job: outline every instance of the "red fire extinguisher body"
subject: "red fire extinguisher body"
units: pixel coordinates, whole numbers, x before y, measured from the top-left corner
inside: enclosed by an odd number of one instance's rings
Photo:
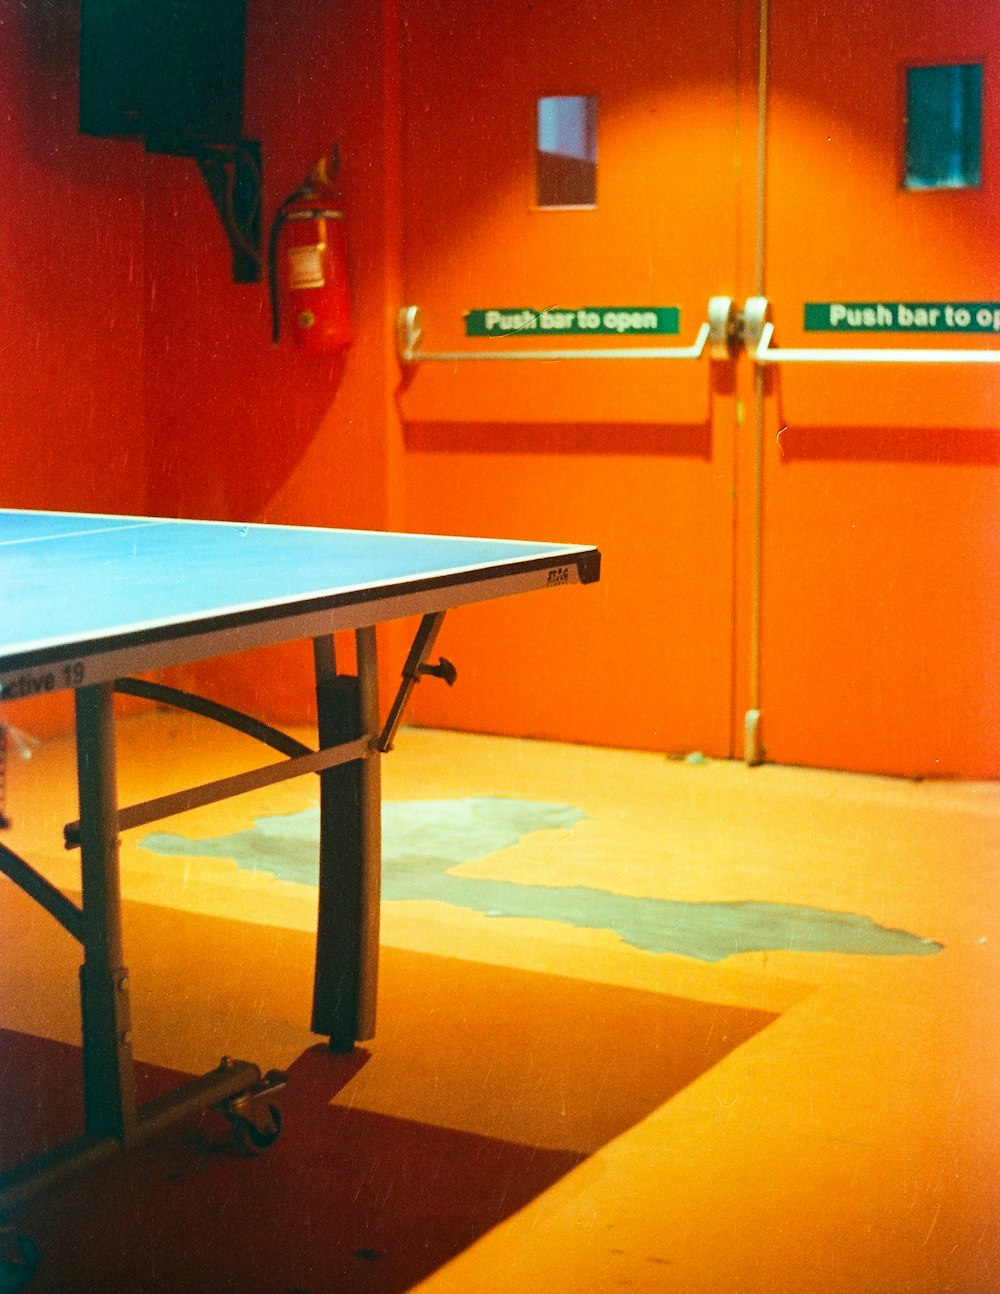
[[[328,354],[346,349],[352,342],[353,334],[343,211],[307,200],[292,205],[285,216],[284,232],[289,331],[297,346],[309,352]]]

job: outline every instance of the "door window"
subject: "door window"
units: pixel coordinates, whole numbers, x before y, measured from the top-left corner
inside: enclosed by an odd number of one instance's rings
[[[592,207],[596,205],[597,149],[597,96],[547,96],[538,99],[537,126],[537,205],[541,208]]]
[[[979,64],[944,65],[907,68],[906,149],[905,187],[909,189],[931,189],[977,187],[981,181],[982,68]]]

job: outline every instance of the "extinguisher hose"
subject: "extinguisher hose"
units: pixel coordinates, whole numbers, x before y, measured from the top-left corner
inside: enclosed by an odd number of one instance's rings
[[[279,288],[278,247],[281,233],[289,211],[293,204],[311,192],[307,184],[303,184],[287,197],[278,209],[271,226],[268,248],[268,281],[271,311],[272,333],[272,344],[277,345],[280,339],[281,318]]]

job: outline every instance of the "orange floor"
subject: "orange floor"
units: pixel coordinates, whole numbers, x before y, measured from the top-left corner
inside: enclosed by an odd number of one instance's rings
[[[716,962],[635,947],[610,930],[550,919],[496,916],[439,900],[395,899],[383,904],[384,974],[379,1033],[368,1061],[333,1098],[339,1105],[575,1155],[575,1166],[417,1286],[428,1294],[645,1290],[694,1294],[858,1291],[989,1294],[1000,1288],[1000,1011],[1000,786],[919,782],[721,762],[675,762],[659,756],[407,729],[383,765],[387,802],[496,796],[573,805],[585,815],[571,826],[530,832],[516,844],[452,869],[456,875],[645,899],[786,904],[864,916],[944,945],[934,956],[779,950],[740,953]],[[142,846],[145,830],[124,837],[122,859],[137,1056],[188,1072],[214,1067],[223,1052],[293,1069],[317,1040],[308,1032],[309,944],[316,890],[215,857],[162,858]],[[56,925],[0,880],[0,1026],[75,1042],[77,949]],[[122,722],[119,770],[122,802],[243,767],[254,747],[191,718],[148,713]],[[10,844],[67,889],[76,886],[75,858],[61,849],[61,824],[75,816],[71,743],[57,738],[9,769]],[[315,805],[316,786],[307,779],[174,819],[162,828],[197,841]],[[707,1021],[712,1045],[685,1042]]]

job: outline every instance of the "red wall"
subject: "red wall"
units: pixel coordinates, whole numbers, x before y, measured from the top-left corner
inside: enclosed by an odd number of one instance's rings
[[[146,508],[146,441],[143,420],[144,359],[143,153],[136,145],[80,137],[77,131],[78,22],[75,5],[25,5],[17,0],[0,0],[0,152],[4,170],[0,201],[0,506],[141,511]],[[4,710],[9,722],[41,734],[66,725],[69,713],[67,697],[44,704],[25,702]]]
[[[146,496],[146,457],[143,424],[143,153],[132,144],[84,138],[77,133],[77,27],[70,5],[22,5],[16,0],[0,0],[0,64],[4,109],[0,116],[0,145],[5,171],[0,193],[3,319],[0,334],[0,493],[7,506],[81,508],[143,506]]]
[[[391,488],[402,456],[387,431],[392,399],[384,379],[392,358],[391,325],[399,295],[391,253],[394,204],[383,162],[396,133],[392,78],[399,51],[392,6],[309,0],[295,5],[294,20],[264,0],[249,0],[245,134],[263,142],[265,228],[281,200],[334,141],[342,142],[357,338],[346,360],[321,360],[271,346],[266,287],[232,283],[229,246],[194,161],[146,154],[140,141],[83,138],[77,124],[79,5],[30,5],[0,0],[0,144],[6,170],[0,201],[4,317],[0,332],[0,505],[98,510],[371,527],[392,524]],[[268,664],[267,707],[277,718],[304,718],[310,709],[309,690],[279,652]],[[201,682],[248,703],[260,690],[261,662],[249,660],[193,673]],[[54,704],[9,706],[8,721],[40,735],[69,724],[69,702],[59,697]]]
[[[308,0],[295,6],[293,23],[281,10],[262,1],[249,4],[245,133],[264,142],[265,221],[335,140],[342,144],[357,340],[346,360],[298,354],[287,341],[273,349],[265,286],[232,284],[227,243],[195,164],[181,159],[157,158],[150,169],[146,220],[147,344],[147,418],[151,498],[158,512],[321,524],[370,525],[384,519],[388,508],[386,450],[382,424],[385,189],[382,170],[380,36],[377,14],[359,19],[352,6],[327,0]]]
[[[381,6],[332,0],[302,0],[291,13],[263,0],[251,0],[248,11],[245,134],[263,142],[265,227],[284,197],[298,186],[314,162],[340,142],[356,336],[347,357],[318,357],[297,352],[287,339],[272,347],[267,287],[232,283],[229,250],[207,192],[193,162],[156,158],[149,170],[146,216],[146,413],[150,507],[158,514],[370,528],[387,527],[394,519],[391,488],[401,453],[391,435],[386,377],[391,355],[391,325],[399,294],[390,247],[394,205],[383,162],[392,141],[392,70],[398,54],[390,4],[384,34]],[[307,670],[300,647],[186,671],[181,677],[240,704],[261,705],[277,720],[304,719],[312,712]]]

